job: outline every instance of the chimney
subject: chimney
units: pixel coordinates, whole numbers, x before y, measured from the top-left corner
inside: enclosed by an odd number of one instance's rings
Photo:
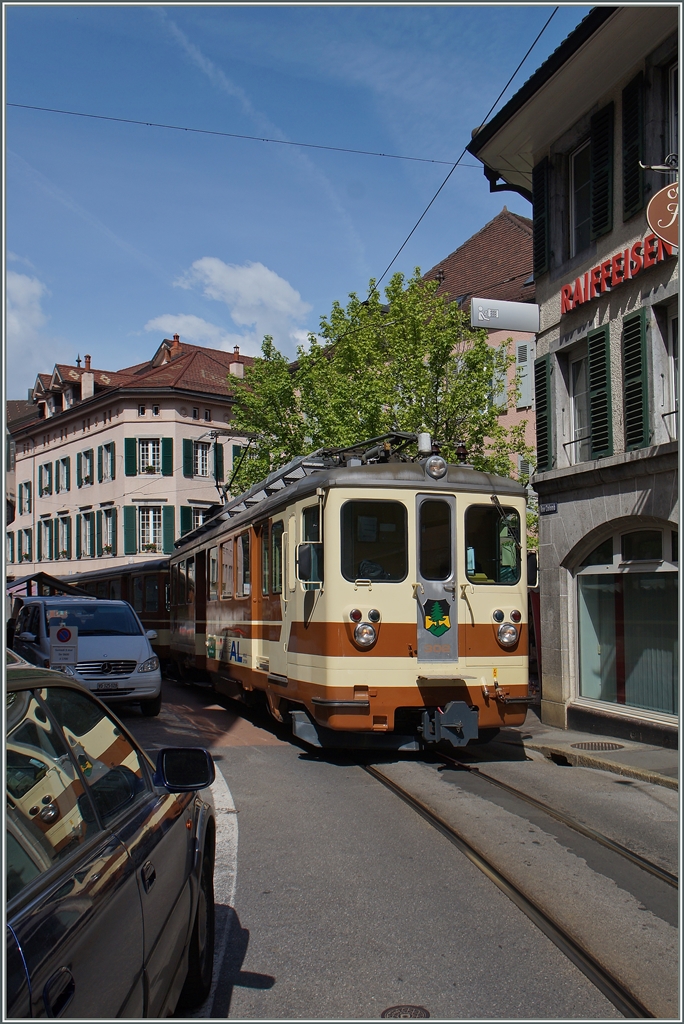
[[[81,376],[81,402],[94,396],[94,373],[89,369],[90,365],[90,357],[86,355],[86,368],[84,372]]]
[[[173,334],[173,340],[171,345],[170,354],[170,358],[173,359],[180,355],[182,350],[180,340],[179,334]]]
[[[90,371],[91,367],[91,357],[88,353],[85,356],[85,369],[86,371]]]
[[[244,365],[240,358],[239,346],[237,344],[234,348],[234,356],[229,365],[229,373],[237,377],[242,378],[244,377]]]
[[[80,354],[79,354],[76,359],[76,364],[80,369],[81,363],[81,359]]]

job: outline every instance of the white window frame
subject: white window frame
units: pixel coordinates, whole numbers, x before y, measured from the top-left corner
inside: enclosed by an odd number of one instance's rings
[[[579,251],[585,251],[576,249],[576,220],[575,197],[575,160],[582,152],[590,146],[589,139],[579,146],[570,154],[569,163],[569,189],[570,211],[570,258],[574,257]]]
[[[102,534],[102,538],[103,554],[110,554],[113,552],[113,509],[103,509]],[[106,552],[103,550],[107,547],[112,548],[112,552]]]
[[[210,469],[211,442],[193,441],[193,475],[197,477],[207,477],[211,476]]]
[[[67,544],[69,528],[69,520],[62,516],[57,519],[56,539],[57,549],[55,557],[59,559],[68,559],[68,546]]]
[[[571,464],[576,465],[589,461],[591,450],[589,414],[588,360],[588,353],[576,354],[575,358],[570,360],[568,385],[570,405],[570,425],[571,435],[569,449],[569,460]],[[577,401],[580,396],[575,394],[575,382],[574,367],[584,362],[587,390],[581,394],[585,397],[586,405],[587,424],[585,428],[577,428],[576,415],[578,408]],[[586,442],[586,458],[582,456],[584,446],[582,442]],[[581,433],[582,429],[586,433]]]
[[[93,449],[86,449],[81,452],[81,486],[92,486],[94,483],[94,466]]]
[[[37,527],[41,530],[41,550],[42,554],[41,559],[43,561],[50,561],[54,559],[54,546],[53,549],[53,555],[51,559],[48,554],[49,548],[49,542],[52,525],[50,520],[41,520]]]
[[[59,460],[59,479],[58,484],[60,492],[67,492],[67,483],[68,479],[67,470],[68,463],[66,458],[64,458]]]
[[[206,508],[192,506],[192,520],[193,522],[192,526],[193,530],[204,524],[208,511]]]
[[[139,550],[143,552],[162,551],[162,513],[161,506],[140,506],[138,511],[139,531]]]
[[[94,547],[92,535],[94,515],[91,512],[81,513],[81,557],[91,557],[91,548],[94,553]]]
[[[15,559],[15,539],[14,530],[6,534],[6,557],[8,563],[14,563]]]
[[[138,449],[140,473],[144,474],[148,471],[146,467],[153,467],[154,473],[157,474],[161,472],[161,442],[159,438],[140,438],[138,444]]]
[[[103,445],[103,457],[102,462],[103,482],[110,482],[113,478],[112,469],[113,471],[113,461],[114,457],[113,452],[113,442],[108,443]]]

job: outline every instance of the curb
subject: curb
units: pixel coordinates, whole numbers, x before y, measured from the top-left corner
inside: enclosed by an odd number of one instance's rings
[[[678,790],[679,786],[677,778],[670,777],[657,772],[602,759],[571,750],[567,747],[524,741],[523,746],[541,753],[551,761],[556,756],[562,757],[572,766],[586,767],[604,770],[623,776],[658,785],[671,789]]]

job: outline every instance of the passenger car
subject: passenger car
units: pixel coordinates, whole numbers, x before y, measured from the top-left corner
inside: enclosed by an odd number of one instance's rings
[[[25,664],[8,651],[6,710],[7,737],[6,798],[7,959],[6,964],[7,1017],[137,1018],[169,1016],[177,1006],[198,1007],[209,993],[213,968],[214,924],[213,873],[216,823],[209,786],[215,777],[212,757],[202,748],[168,748],[160,751],[156,767],[102,702],[64,675]]]
[[[13,645],[14,650],[28,661],[41,667],[50,667],[51,627],[65,626],[78,628],[78,660],[75,666],[65,666],[63,671],[81,682],[108,702],[139,702],[143,715],[156,716],[161,708],[161,673],[159,661],[149,642],[157,637],[154,631],[145,631],[136,613],[127,602],[83,597],[27,597],[17,619]]]

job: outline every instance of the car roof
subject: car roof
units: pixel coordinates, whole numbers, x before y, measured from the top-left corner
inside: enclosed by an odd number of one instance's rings
[[[55,595],[53,596],[37,596],[29,597],[24,599],[24,604],[35,603],[57,602],[61,604],[67,604],[74,603],[81,604],[90,602],[94,602],[100,605],[104,604],[111,605],[128,605],[128,602],[120,599],[102,599],[91,596]]]
[[[71,688],[83,692],[89,692],[86,687],[65,675],[64,673],[42,668],[26,663],[10,664],[6,666],[6,687],[8,691],[28,689],[38,687],[58,686]]]

